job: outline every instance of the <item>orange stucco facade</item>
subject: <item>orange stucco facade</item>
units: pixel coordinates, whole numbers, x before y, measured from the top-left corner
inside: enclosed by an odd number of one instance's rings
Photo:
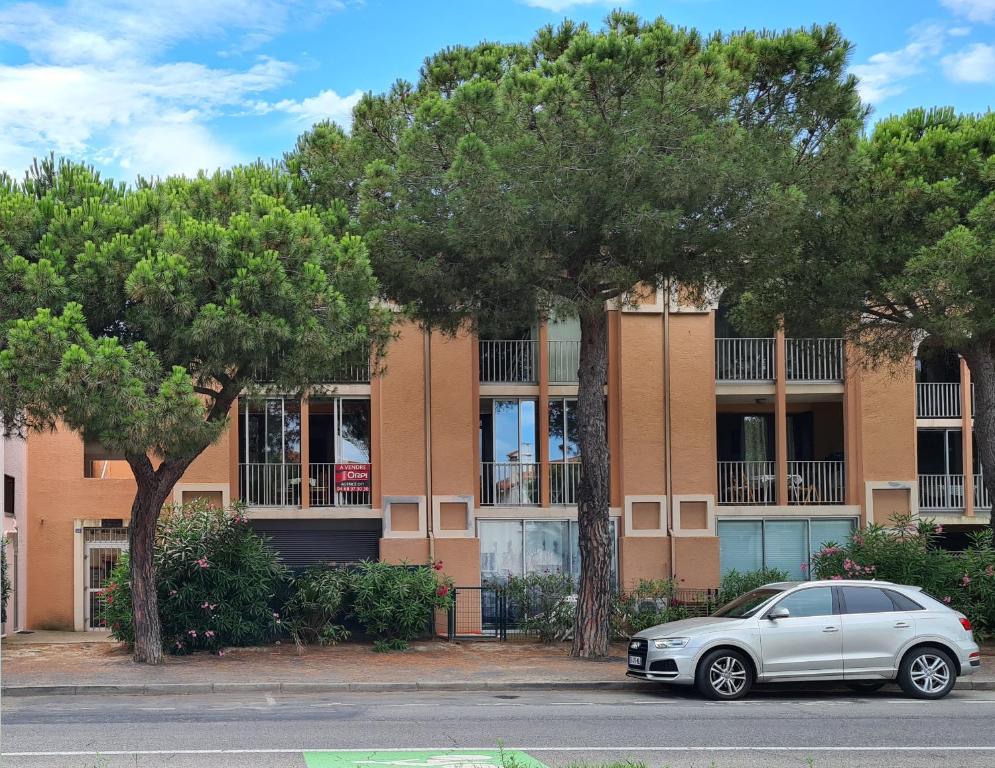
[[[528,339],[486,343],[467,333],[450,338],[402,323],[383,363],[383,374],[324,387],[319,397],[340,404],[318,410],[312,397],[302,408],[297,465],[280,475],[279,495],[261,496],[248,479],[254,471],[245,431],[259,428],[235,406],[230,431],[195,461],[177,488],[175,498],[242,499],[252,521],[279,540],[282,533],[299,542],[314,530],[314,560],[360,552],[391,562],[438,562],[460,587],[528,569],[578,569],[570,538],[576,536],[578,455],[568,416],[577,385],[562,381],[572,342],[538,327]],[[775,355],[801,354],[807,345],[780,336],[749,347],[716,338],[716,309],[682,305],[661,289],[622,309],[609,309],[608,379],[605,388],[611,468],[610,511],[616,543],[617,583],[626,590],[644,579],[673,579],[684,588],[714,588],[734,559],[722,544],[735,541],[737,527],[787,520],[818,529],[813,521],[864,522],[875,519],[873,500],[887,517],[916,508],[916,392],[911,365],[888,371],[863,368],[839,350],[839,373],[822,379],[802,378]],[[126,528],[135,483],[113,468],[96,477],[85,477],[83,440],[66,430],[29,437],[27,449],[26,626],[34,628],[82,628],[87,621],[88,544],[94,530]],[[344,460],[369,466],[369,486],[347,492],[328,466]],[[755,366],[756,348],[772,359],[754,376],[737,373]],[[766,552],[746,553],[765,563]],[[365,418],[346,421],[357,408]],[[745,349],[743,361],[727,359]]]

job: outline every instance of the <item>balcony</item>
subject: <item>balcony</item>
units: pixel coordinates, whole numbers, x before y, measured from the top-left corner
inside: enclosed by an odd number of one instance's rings
[[[785,342],[785,353],[786,375],[788,381],[805,382],[843,382],[843,338],[787,338]]]
[[[501,462],[481,462],[481,506],[537,506],[540,502],[539,463]]]
[[[538,341],[529,339],[520,340],[479,340],[479,376],[481,382],[492,383],[537,384]]]
[[[961,512],[965,509],[964,474],[919,474],[919,505],[920,511],[933,512]]]
[[[984,485],[984,479],[983,474],[975,474],[974,479],[974,505],[976,511],[990,511],[992,507],[991,500],[987,491]]]
[[[716,381],[749,383],[774,381],[775,376],[775,338],[715,338]]]
[[[787,461],[788,504],[796,505],[843,504],[845,499],[845,462],[838,460],[823,460],[819,461]]]
[[[371,464],[341,464],[311,463],[309,467],[309,504],[313,507],[369,507],[371,503]],[[239,466],[240,498],[250,507],[300,507],[302,503],[301,487],[302,483],[302,464],[243,463]]]
[[[916,382],[916,418],[960,419],[961,415],[961,384],[949,382],[927,383]]]
[[[581,471],[580,461],[564,462],[550,462],[549,466],[550,476],[550,504],[555,505],[567,505],[572,506],[577,504],[577,497]]]
[[[580,355],[580,341],[562,340],[549,340],[548,345],[548,366],[549,380],[550,384],[574,383],[578,381],[578,374]]]
[[[776,463],[772,461],[718,461],[718,503],[724,505],[772,505],[776,503],[777,490],[776,473]]]

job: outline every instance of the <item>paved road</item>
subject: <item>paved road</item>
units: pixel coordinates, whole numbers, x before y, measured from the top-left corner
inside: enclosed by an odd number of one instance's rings
[[[654,766],[735,768],[758,765],[825,768],[840,766],[995,766],[995,739],[990,724],[995,712],[995,693],[956,691],[942,702],[920,702],[903,698],[894,689],[863,697],[831,690],[762,692],[741,703],[707,703],[690,694],[647,687],[646,691],[588,692],[455,693],[272,695],[267,694],[158,696],[97,695],[8,698],[3,703],[0,761],[7,768],[146,768],[150,766],[190,767],[305,768],[304,750],[363,749],[492,749],[499,745],[525,750],[551,767],[623,759]]]

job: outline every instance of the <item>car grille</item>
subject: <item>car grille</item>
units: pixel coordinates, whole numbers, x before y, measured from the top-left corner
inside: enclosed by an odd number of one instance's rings
[[[648,643],[646,639],[631,639],[628,644],[628,653],[629,661],[628,665],[630,668],[641,669],[645,668]],[[633,657],[638,657],[639,663],[633,663]]]

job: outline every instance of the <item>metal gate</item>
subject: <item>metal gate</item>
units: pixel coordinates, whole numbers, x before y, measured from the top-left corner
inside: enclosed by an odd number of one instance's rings
[[[128,535],[127,528],[87,528],[83,530],[84,540],[84,626],[87,631],[103,630],[105,626],[101,616],[102,608],[102,592],[122,552],[128,548]]]

